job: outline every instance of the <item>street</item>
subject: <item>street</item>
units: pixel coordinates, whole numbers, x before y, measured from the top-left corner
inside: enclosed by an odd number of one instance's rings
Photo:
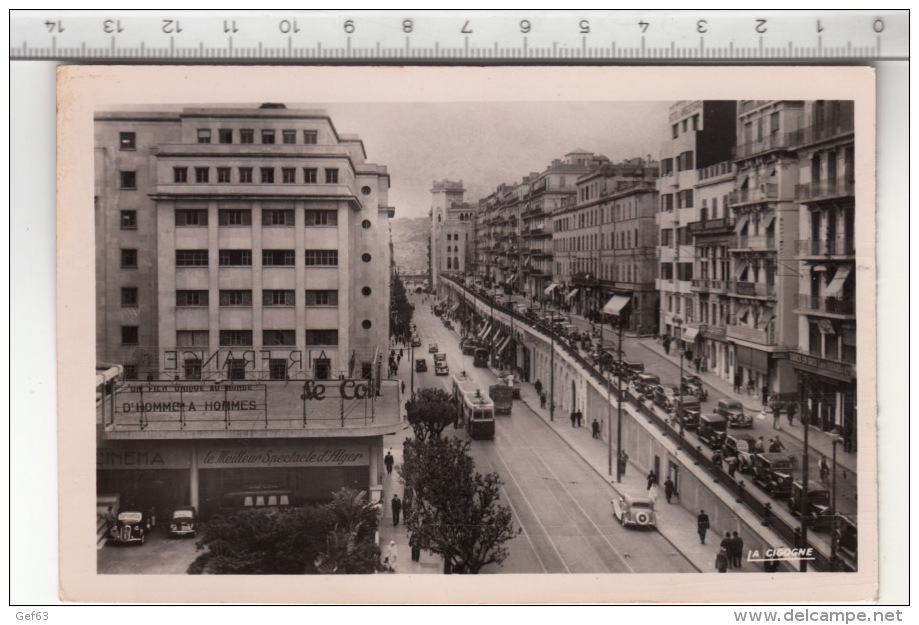
[[[110,541],[97,551],[97,573],[102,574],[158,574],[179,575],[186,574],[188,568],[198,555],[195,548],[196,539],[191,537],[169,538],[165,527],[159,526],[154,528],[148,536],[145,544],[134,543],[126,544],[118,544]]]

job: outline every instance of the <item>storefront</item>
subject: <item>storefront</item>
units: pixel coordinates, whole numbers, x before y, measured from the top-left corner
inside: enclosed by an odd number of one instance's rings
[[[844,450],[853,452],[857,451],[857,382],[853,365],[797,352],[790,352],[789,359],[797,374],[801,400],[802,420],[826,432],[833,432],[842,437]]]

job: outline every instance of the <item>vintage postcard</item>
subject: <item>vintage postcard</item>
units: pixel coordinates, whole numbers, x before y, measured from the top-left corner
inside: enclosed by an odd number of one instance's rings
[[[58,271],[60,535],[60,590],[62,601],[180,603],[712,603],[871,602],[878,588],[875,164],[875,79],[870,68],[503,67],[468,68],[71,66],[58,71]]]

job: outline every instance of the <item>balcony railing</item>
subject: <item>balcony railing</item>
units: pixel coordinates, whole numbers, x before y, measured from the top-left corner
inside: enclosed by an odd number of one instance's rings
[[[795,145],[792,140],[791,133],[782,133],[774,133],[760,140],[739,144],[736,147],[735,154],[737,159],[749,157],[756,154],[778,149],[787,149]]]
[[[722,218],[703,220],[689,223],[688,226],[690,234],[697,235],[728,233],[732,232],[736,221],[731,217],[722,217]]]
[[[736,248],[763,250],[770,250],[775,249],[775,236],[758,235],[760,236],[737,236]]]
[[[805,295],[798,295],[798,308],[803,311],[812,312],[818,312],[841,315],[855,315],[855,301],[848,299],[842,299],[834,297],[821,297]]]
[[[588,273],[581,272],[572,274],[571,278],[573,284],[580,286],[594,286],[599,284],[599,280],[594,273]]]
[[[694,290],[710,292],[723,293],[727,291],[729,281],[708,279],[692,279],[692,287]]]
[[[816,201],[843,197],[854,196],[855,192],[855,185],[854,180],[849,180],[843,177],[827,180],[817,181],[809,183],[795,185],[795,199],[799,201]]]
[[[697,174],[699,181],[731,174],[733,173],[733,163],[729,161],[726,161],[698,169]]]
[[[729,197],[731,205],[765,201],[773,201],[778,199],[778,185],[773,183],[765,183],[755,188],[751,188],[739,189],[731,192]]]
[[[769,297],[775,295],[775,286],[766,284],[742,281],[732,281],[728,283],[728,289],[731,293],[742,296]]]
[[[855,252],[853,239],[844,235],[840,235],[827,240],[811,240],[813,239],[799,240],[796,243],[796,251],[799,256],[852,256]]]
[[[720,340],[724,340],[726,337],[726,326],[720,325],[700,324],[700,331],[704,337]]]
[[[751,342],[763,345],[776,345],[775,334],[764,329],[759,329],[733,325],[728,325],[726,328],[726,334],[728,338],[734,338]]]
[[[839,116],[791,133],[790,141],[793,146],[804,146],[846,135],[854,132],[854,112],[847,112]]]

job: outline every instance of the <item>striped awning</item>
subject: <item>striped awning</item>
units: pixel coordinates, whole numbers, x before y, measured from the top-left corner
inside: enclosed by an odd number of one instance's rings
[[[557,283],[552,283],[544,290],[544,295],[549,295],[560,285]]]
[[[688,326],[683,329],[682,340],[689,342],[694,342],[699,332],[699,328],[695,327]]]
[[[497,356],[500,357],[504,351],[505,351],[511,340],[511,336],[506,336],[497,347],[496,352]]]
[[[487,323],[480,333],[479,335],[479,339],[483,341],[484,341],[486,336],[488,335],[491,330],[491,324]]]
[[[825,297],[839,298],[841,294],[843,286],[851,271],[851,266],[841,265],[843,266],[838,267],[831,282],[828,285],[825,291]]]
[[[566,295],[564,299],[569,300],[576,296],[579,291],[579,289],[575,288]]]
[[[629,304],[630,300],[630,296],[618,295],[614,295],[602,309],[602,313],[609,315],[617,316],[620,315],[623,308]]]

